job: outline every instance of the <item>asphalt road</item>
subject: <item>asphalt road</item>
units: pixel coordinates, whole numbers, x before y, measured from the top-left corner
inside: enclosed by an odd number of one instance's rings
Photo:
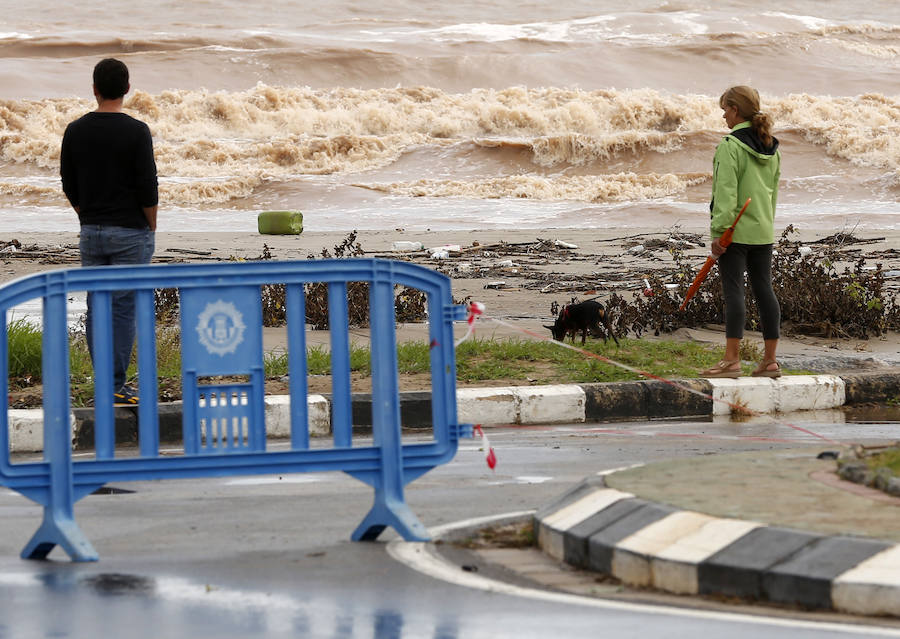
[[[397,537],[387,530],[376,543],[352,543],[348,537],[371,505],[370,489],[341,473],[121,484],[129,493],[90,496],[77,504],[77,520],[102,557],[98,563],[73,564],[57,549],[46,562],[22,561],[17,556],[40,521],[40,509],[13,493],[0,488],[0,639],[26,637],[304,637],[397,639],[418,638],[453,639],[489,637],[544,638],[565,633],[567,639],[586,637],[789,637],[900,636],[898,629],[843,624],[839,617],[791,619],[686,608],[543,595],[522,591],[492,592],[439,580],[391,557],[385,542]],[[410,484],[406,500],[427,527],[434,527],[473,518],[540,507],[584,477],[603,470],[668,458],[790,447],[815,441],[810,435],[765,420],[758,423],[653,423],[605,424],[601,433],[581,425],[488,430],[500,463],[494,473],[487,468],[478,440],[464,442],[455,460]],[[896,425],[791,422],[828,437],[896,441]]]

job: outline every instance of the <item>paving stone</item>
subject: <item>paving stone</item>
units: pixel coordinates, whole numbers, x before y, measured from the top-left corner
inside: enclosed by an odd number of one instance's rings
[[[763,594],[771,601],[827,609],[832,607],[831,588],[834,579],[876,554],[889,548],[891,544],[875,540],[838,536],[823,538],[802,548],[795,554],[767,570],[762,579]]]
[[[756,599],[763,598],[762,578],[765,571],[771,566],[784,559],[789,557],[804,547],[822,538],[818,535],[795,530],[773,527],[762,527],[751,531],[702,562],[698,566],[698,590],[700,594],[721,594]]]
[[[612,574],[613,554],[617,543],[645,527],[678,511],[678,509],[669,506],[651,503],[640,500],[634,500],[641,502],[640,507],[634,508],[626,502],[619,502],[605,511],[606,516],[610,518],[610,523],[598,532],[590,536],[588,540],[588,568],[592,570],[606,574]]]
[[[564,537],[564,560],[569,564],[580,567],[589,567],[589,538],[622,517],[641,507],[648,502],[634,498],[629,498],[618,501],[593,515],[567,531]]]

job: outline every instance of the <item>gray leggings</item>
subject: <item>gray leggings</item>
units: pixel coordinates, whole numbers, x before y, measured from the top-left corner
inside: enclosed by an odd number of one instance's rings
[[[718,263],[722,285],[725,307],[726,338],[742,338],[746,319],[744,272],[746,271],[760,314],[760,321],[763,339],[778,339],[780,335],[780,306],[772,287],[771,265],[773,244],[761,245],[753,245],[732,243],[724,254],[718,258]]]

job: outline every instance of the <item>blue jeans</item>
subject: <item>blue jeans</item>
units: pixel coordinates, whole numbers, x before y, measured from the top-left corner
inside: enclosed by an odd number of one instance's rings
[[[155,233],[147,229],[138,229],[114,226],[82,225],[79,244],[82,266],[123,265],[149,264],[155,248]],[[114,291],[111,297],[113,337],[113,355],[114,393],[125,384],[127,371],[135,338],[135,296],[133,291]],[[93,361],[92,326],[92,294],[88,292],[87,301],[86,328],[90,353]]]

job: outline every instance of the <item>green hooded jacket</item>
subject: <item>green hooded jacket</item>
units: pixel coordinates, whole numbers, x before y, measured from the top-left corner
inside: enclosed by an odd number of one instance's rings
[[[780,174],[781,153],[778,149],[778,141],[775,137],[767,148],[747,121],[736,125],[728,135],[717,145],[714,160],[711,212],[711,238],[718,238],[734,221],[747,198],[752,200],[735,229],[733,239],[735,243],[758,245],[774,243],[774,219]]]

